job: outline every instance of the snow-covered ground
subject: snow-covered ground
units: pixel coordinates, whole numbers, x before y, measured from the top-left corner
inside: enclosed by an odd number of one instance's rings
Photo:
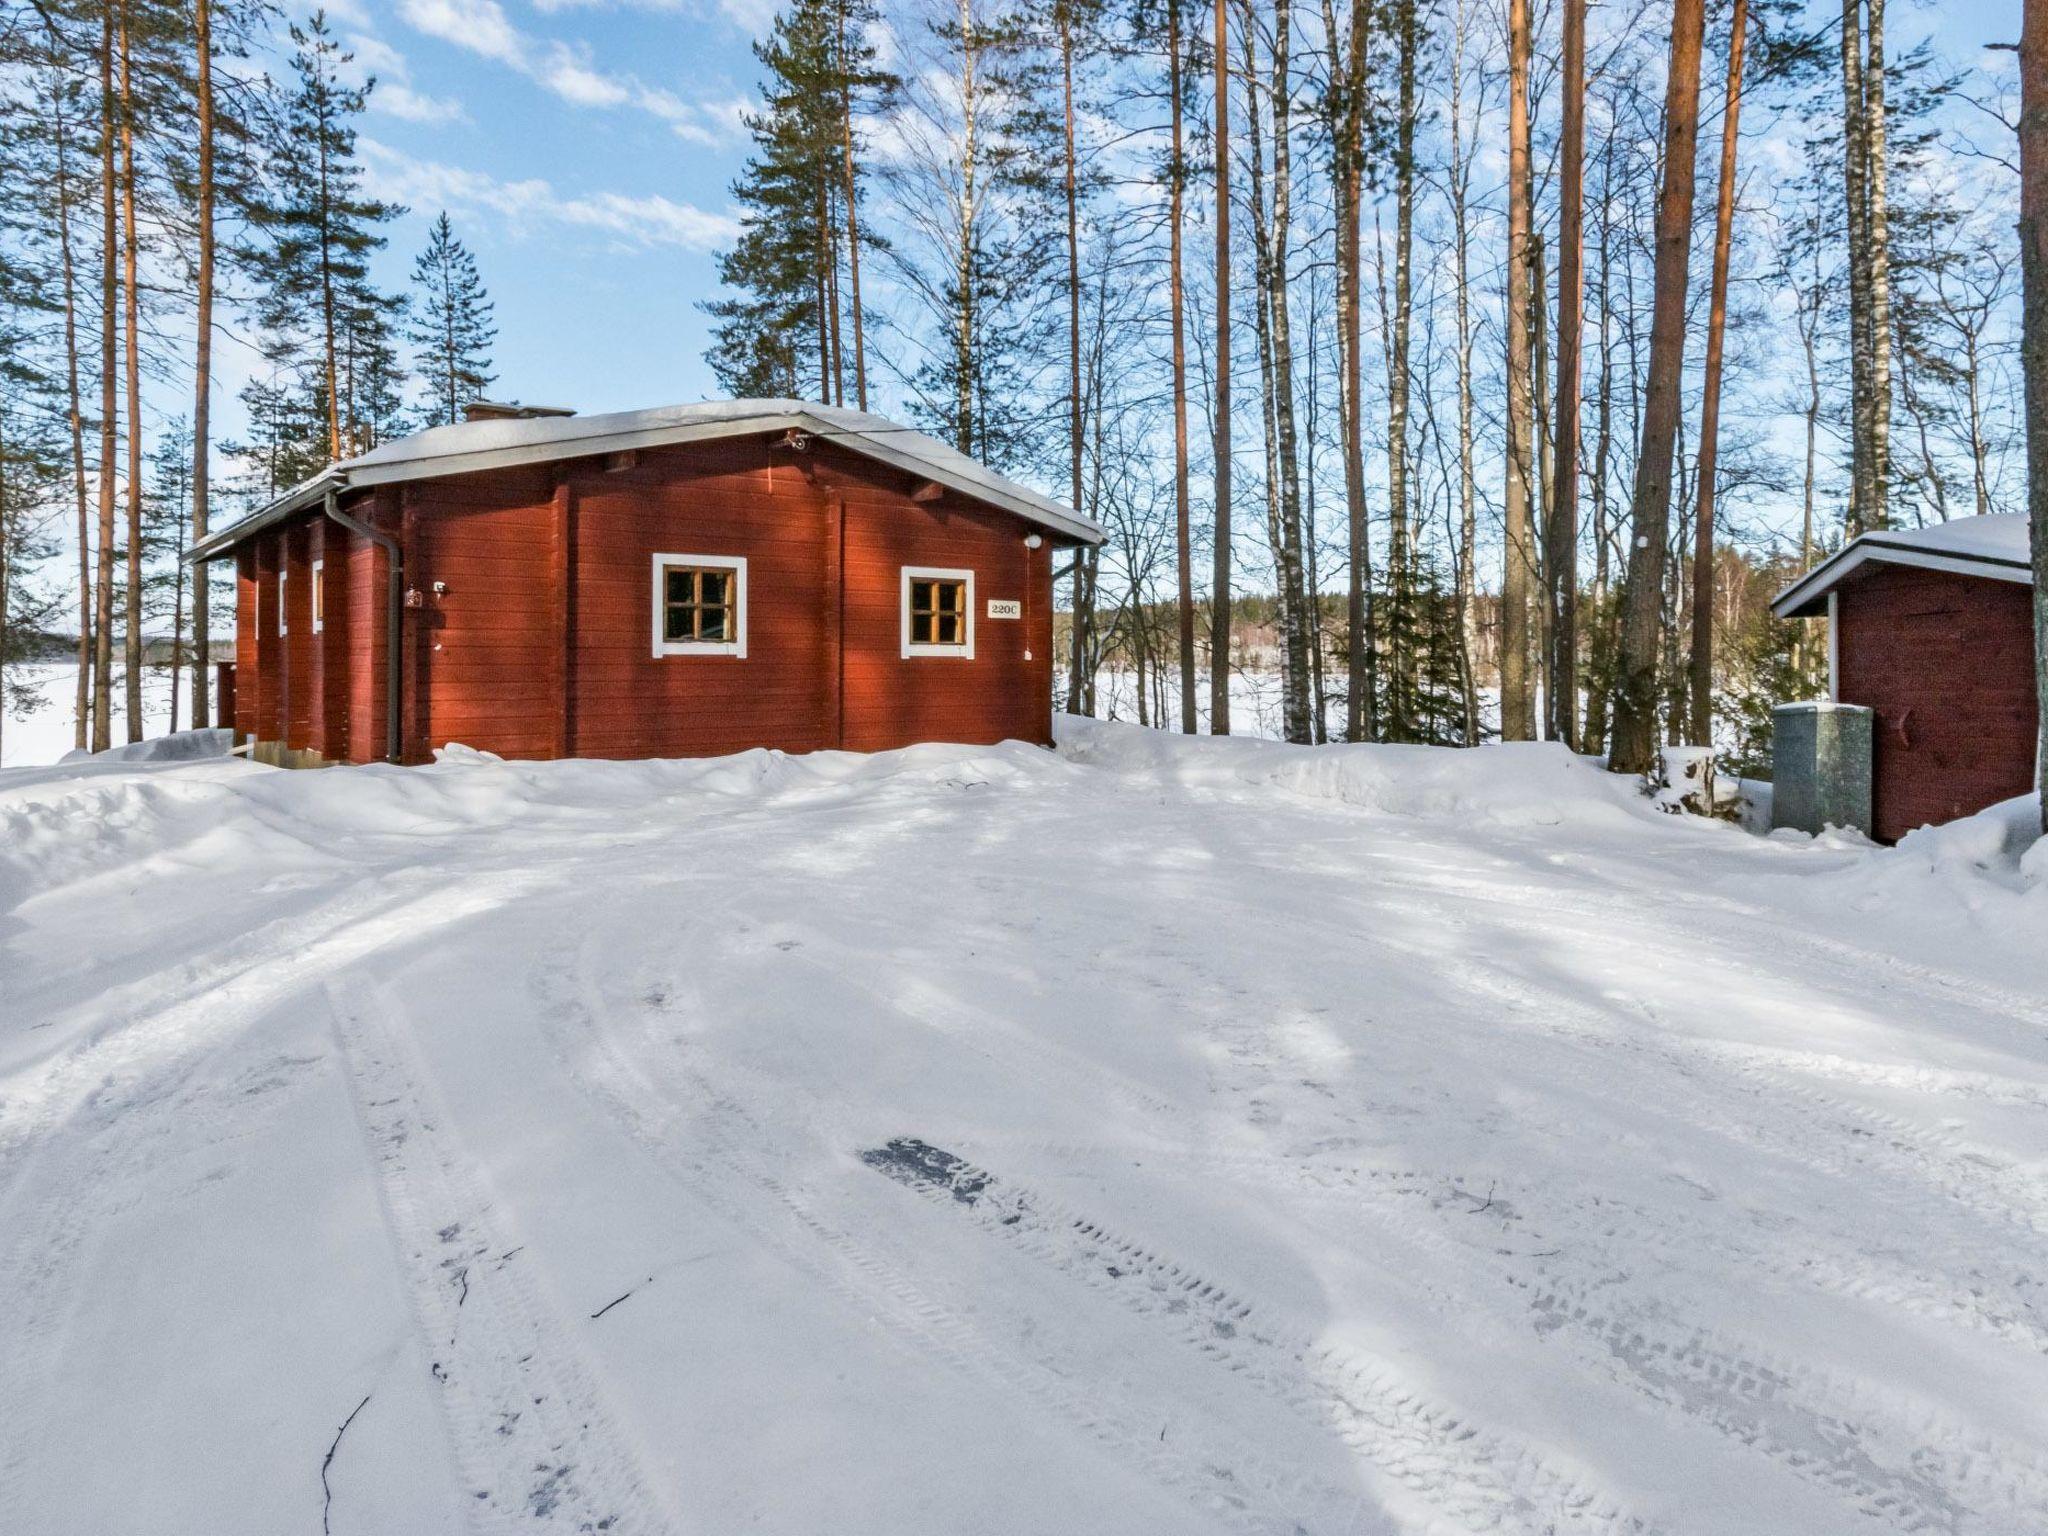
[[[37,697],[36,707],[22,712],[10,709],[0,727],[0,767],[50,764],[74,748],[75,693],[78,669],[73,663],[35,663],[21,667],[21,680]],[[143,705],[145,737],[162,736],[169,727],[170,681],[169,670],[151,667],[144,672]],[[117,675],[114,682],[113,735],[116,741],[125,741],[126,730],[121,678]],[[181,673],[181,718],[187,701],[182,695],[189,690],[189,675]]]
[[[276,773],[225,758],[0,772],[0,1532],[31,1533],[570,1531],[2038,1533],[2048,1528],[2048,869],[2015,866],[2018,818],[1984,818],[1892,850],[1748,834],[1652,813],[1630,788],[1549,747],[1313,749],[1069,724],[1060,754],[1019,747],[677,763],[509,765],[458,754],[434,768]]]

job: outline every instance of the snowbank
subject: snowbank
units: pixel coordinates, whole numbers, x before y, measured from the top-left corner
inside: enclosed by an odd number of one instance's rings
[[[1390,815],[1451,819],[1494,826],[1623,825],[1637,818],[1656,819],[1637,779],[1616,775],[1554,743],[1498,743],[1471,750],[1376,744],[1337,744],[1310,748],[1253,738],[1183,737],[1173,733],[1058,714],[1054,729],[1061,753],[1076,762],[1149,777],[1185,789],[1239,789],[1245,786],[1268,786]]]
[[[71,750],[58,760],[61,765],[88,762],[129,764],[179,762],[229,756],[233,746],[233,731],[225,728],[184,731],[124,744],[96,754],[88,750]]]

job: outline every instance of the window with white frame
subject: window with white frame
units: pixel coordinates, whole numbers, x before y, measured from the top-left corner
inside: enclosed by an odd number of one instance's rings
[[[902,569],[902,654],[905,658],[938,656],[972,658],[974,654],[974,583],[972,570],[907,566]]]
[[[311,603],[310,626],[312,633],[318,634],[324,631],[324,559],[316,559],[311,563],[309,591]]]
[[[280,636],[285,636],[288,632],[287,609],[286,601],[287,595],[288,570],[280,568],[277,575],[276,591],[277,613],[276,633]]]
[[[659,553],[652,556],[653,654],[657,657],[685,655],[746,656],[747,562],[741,557]]]

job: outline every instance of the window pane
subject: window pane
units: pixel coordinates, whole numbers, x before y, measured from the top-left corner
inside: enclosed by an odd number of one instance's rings
[[[911,584],[911,605],[913,613],[929,613],[933,608],[935,583],[928,580],[913,580]]]
[[[691,601],[691,572],[685,569],[669,569],[666,574],[666,596],[669,603],[686,603]]]
[[[726,623],[728,610],[722,607],[703,607],[697,610],[699,617],[698,639],[721,642],[727,638]]]
[[[699,601],[706,605],[724,605],[727,601],[727,591],[730,580],[729,572],[706,570],[698,573],[699,589]]]
[[[940,599],[938,606],[944,611],[957,615],[964,609],[965,597],[964,583],[948,581],[938,584]]]
[[[670,642],[682,641],[691,638],[691,617],[694,610],[682,605],[671,605],[666,608],[664,632],[665,639]]]
[[[960,616],[956,613],[946,613],[939,616],[939,643],[951,645],[961,643],[960,628]]]

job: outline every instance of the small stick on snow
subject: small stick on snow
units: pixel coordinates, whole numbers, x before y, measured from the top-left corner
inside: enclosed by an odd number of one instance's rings
[[[338,1451],[343,1435],[370,1400],[368,1393],[340,1425],[322,1463],[321,1478],[323,1493],[323,1517],[322,1522],[323,1536],[331,1536],[330,1522],[332,1495],[329,1480],[329,1471]]]
[[[590,1315],[591,1320],[597,1320],[635,1293],[636,1289],[630,1290],[606,1304],[595,1312]]]

